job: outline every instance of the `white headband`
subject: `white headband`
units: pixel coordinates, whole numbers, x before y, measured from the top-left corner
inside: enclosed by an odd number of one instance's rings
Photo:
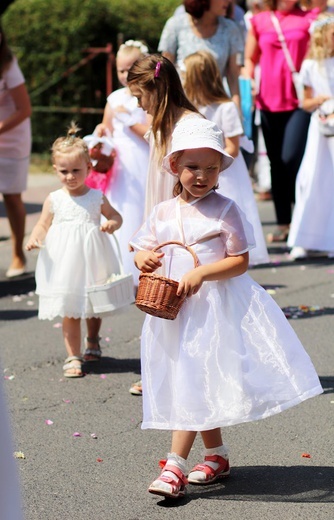
[[[139,49],[142,54],[146,54],[150,51],[148,51],[148,47],[141,42],[136,40],[129,40],[120,45],[119,51],[120,50],[122,50],[127,47],[132,47],[138,49]]]

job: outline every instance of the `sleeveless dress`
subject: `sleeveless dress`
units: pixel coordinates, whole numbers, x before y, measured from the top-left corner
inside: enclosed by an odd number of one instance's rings
[[[323,392],[312,362],[280,308],[268,293],[246,273],[228,280],[204,282],[197,294],[186,299],[176,319],[171,321],[147,315],[143,327],[141,343],[141,360],[143,391],[143,428],[174,430],[205,431],[219,427],[261,419],[280,412]],[[248,250],[248,244],[239,210],[233,201],[212,191],[205,196],[189,204],[180,204],[179,197],[164,202],[158,205],[130,243],[138,250],[149,250],[165,241],[176,240],[191,246],[196,253],[202,265],[218,261],[228,255],[238,255]],[[180,247],[166,246],[162,274],[177,281],[193,267],[193,260],[189,252]]]
[[[122,104],[130,113],[117,113],[112,120],[113,132],[113,138],[117,154],[110,183],[105,192],[107,198],[113,207],[122,215],[123,223],[120,229],[115,232],[122,252],[122,258],[125,272],[133,274],[136,286],[138,282],[138,270],[133,263],[133,254],[128,251],[129,240],[142,223],[144,216],[144,203],[147,171],[149,158],[149,147],[146,141],[134,133],[128,126],[137,123],[146,123],[146,113],[138,106],[136,98],[130,94],[128,88],[122,88],[109,95],[107,100],[112,110]]]
[[[53,220],[45,239],[45,247],[40,250],[36,267],[36,292],[39,296],[39,318],[53,320],[56,316],[74,318],[85,318],[96,317],[87,295],[86,287],[91,285],[102,284],[114,273],[119,273],[119,263],[107,234],[100,231],[101,206],[103,199],[102,193],[98,190],[90,189],[85,195],[72,197],[62,189],[50,193],[51,205],[51,211],[54,215]]]
[[[270,262],[259,214],[256,203],[248,170],[241,152],[239,151],[231,166],[221,173],[219,177],[219,184],[218,193],[235,201],[240,208],[245,214],[249,222],[252,224],[256,243],[256,247],[250,251],[250,265],[256,265]],[[217,103],[205,106],[200,108],[200,112],[211,121],[215,122],[219,129],[222,130],[224,137],[231,137],[240,136],[244,133],[242,125],[236,105],[232,102]]]

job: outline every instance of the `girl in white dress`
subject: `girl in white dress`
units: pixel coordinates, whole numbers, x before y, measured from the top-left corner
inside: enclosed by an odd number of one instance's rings
[[[288,240],[288,245],[293,248],[290,253],[291,258],[295,259],[304,258],[317,252],[333,256],[334,250],[334,136],[326,137],[320,132],[318,118],[319,110],[327,112],[328,107],[330,113],[334,113],[334,15],[329,13],[320,16],[314,23],[309,54],[307,59],[303,62],[300,73],[304,84],[304,98],[303,109],[313,112],[311,119],[305,153],[296,180],[296,200]]]
[[[96,361],[100,359],[99,332],[101,325],[101,318],[95,314],[88,298],[86,289],[88,285],[102,284],[114,273],[119,272],[119,264],[109,240],[105,233],[111,234],[121,226],[122,218],[99,190],[90,189],[85,183],[91,164],[87,146],[83,140],[75,136],[78,129],[72,124],[66,137],[60,137],[54,143],[52,149],[53,166],[63,187],[49,194],[44,202],[41,217],[34,228],[26,245],[28,251],[36,248],[40,248],[36,269],[36,292],[39,296],[39,318],[52,320],[57,316],[63,317],[63,336],[68,356],[63,367],[65,377],[82,377],[81,338],[81,319],[86,319],[87,329],[86,345],[91,344],[84,354],[84,361]],[[107,219],[100,225],[101,214]]]
[[[183,64],[184,87],[188,97],[199,109],[204,116],[216,123],[223,133],[223,142],[224,150],[234,158],[233,164],[224,174],[220,175],[218,193],[234,200],[245,214],[253,227],[256,245],[254,249],[250,251],[250,265],[269,263],[269,257],[249,174],[245,161],[239,147],[241,139],[247,140],[242,125],[236,105],[227,95],[224,90],[218,66],[214,57],[207,51],[198,51],[185,58]]]
[[[183,496],[188,482],[194,484],[208,484],[228,475],[230,471],[227,449],[222,440],[220,427],[261,419],[280,412],[323,392],[311,361],[282,311],[267,292],[247,274],[249,246],[241,214],[233,201],[215,192],[220,172],[226,169],[231,162],[222,145],[222,133],[213,122],[203,119],[180,121],[173,134],[171,152],[165,157],[165,166],[178,180],[175,189],[175,198],[158,204],[130,244],[136,249],[135,263],[142,272],[152,272],[160,268],[161,274],[179,281],[178,294],[185,294],[187,298],[174,322],[147,315],[143,326],[141,355],[143,386],[143,428],[172,430],[172,446],[161,474],[148,488],[151,493],[174,498]],[[186,462],[197,432],[200,432],[206,449],[204,462],[194,467],[186,477]],[[199,267],[194,268],[192,255],[181,247],[166,246],[159,254],[151,250],[162,242],[175,240],[192,247],[199,259]]]
[[[122,215],[123,224],[120,230],[115,233],[122,251],[122,258],[125,272],[133,274],[135,286],[138,284],[138,272],[133,265],[133,256],[128,249],[128,244],[131,237],[143,221],[146,180],[149,157],[149,146],[144,136],[150,125],[150,117],[142,108],[138,107],[137,100],[131,93],[127,85],[127,77],[129,69],[138,58],[148,53],[148,47],[139,41],[129,40],[120,46],[116,58],[117,75],[120,83],[123,87],[113,92],[108,96],[102,123],[96,127],[95,131],[101,136],[111,132],[116,151],[116,158],[110,183],[105,192],[107,198],[113,207]]]

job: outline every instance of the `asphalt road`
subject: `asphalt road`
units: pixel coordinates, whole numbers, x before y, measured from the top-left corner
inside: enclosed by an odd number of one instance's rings
[[[251,275],[271,292],[272,296],[284,310],[314,363],[324,388],[323,394],[277,416],[262,421],[225,428],[225,441],[230,446],[231,476],[221,484],[204,487],[189,486],[189,493],[183,501],[171,503],[147,493],[147,486],[159,474],[158,461],[168,452],[170,436],[168,432],[141,430],[141,398],[129,395],[128,389],[140,373],[139,347],[141,328],[144,316],[134,305],[104,321],[102,328],[103,359],[100,364],[87,366],[88,376],[78,380],[67,380],[62,377],[62,366],[65,355],[59,320],[47,322],[37,320],[38,299],[34,293],[34,272],[36,253],[29,253],[28,272],[19,279],[9,282],[5,278],[10,252],[8,228],[0,201],[0,355],[13,430],[15,450],[23,452],[25,458],[17,460],[21,483],[26,520],[163,520],[172,518],[214,520],[225,518],[232,520],[332,520],[334,516],[334,457],[333,453],[334,375],[333,323],[334,317],[334,263],[324,257],[302,262],[291,262],[283,245],[269,248],[272,264],[251,270]],[[54,177],[32,176],[25,198],[29,213],[27,227],[28,233],[36,220],[46,193],[58,185]],[[272,202],[258,203],[265,233],[271,231],[274,224]],[[190,466],[202,459],[202,445],[197,439],[189,459]]]

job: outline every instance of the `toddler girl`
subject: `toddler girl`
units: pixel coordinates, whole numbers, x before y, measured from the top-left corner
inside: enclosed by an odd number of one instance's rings
[[[110,131],[116,151],[116,158],[110,182],[105,191],[106,197],[110,202],[121,214],[123,218],[122,228],[116,233],[122,252],[122,256],[125,272],[132,272],[136,286],[138,282],[138,272],[133,265],[133,256],[128,250],[128,243],[131,237],[143,220],[146,179],[149,156],[149,147],[143,136],[148,130],[150,123],[150,117],[137,104],[137,100],[131,93],[127,85],[128,71],[136,60],[148,53],[148,47],[139,41],[129,40],[120,46],[116,58],[117,75],[122,88],[113,92],[108,96],[102,123],[96,127],[95,131],[98,135],[107,137]]]
[[[220,176],[218,192],[234,200],[246,215],[254,230],[256,246],[250,253],[250,264],[254,265],[270,262],[260,220],[247,167],[239,146],[240,139],[246,139],[236,105],[225,93],[217,63],[212,54],[206,51],[198,51],[185,58],[183,64],[184,87],[188,97],[198,108],[201,113],[216,123],[223,133],[223,146],[225,151],[234,157],[234,161],[231,167]]]
[[[26,245],[26,250],[40,248],[36,269],[36,292],[39,296],[39,318],[52,320],[57,316],[63,317],[63,336],[68,356],[63,367],[65,377],[82,377],[81,338],[81,319],[86,319],[87,329],[87,348],[84,355],[84,361],[95,361],[100,359],[99,332],[102,319],[94,313],[86,292],[86,286],[105,282],[113,272],[118,272],[118,262],[110,242],[104,233],[112,233],[122,225],[122,217],[108,202],[102,192],[90,188],[84,183],[91,167],[88,149],[84,141],[75,135],[79,129],[72,123],[67,136],[58,138],[52,146],[52,154],[53,166],[62,185],[61,189],[50,193],[44,202],[41,217],[34,228]],[[101,214],[107,219],[100,225]]]
[[[304,84],[304,101],[303,108],[313,113],[311,118],[306,147],[305,154],[298,173],[296,183],[296,200],[288,240],[288,245],[293,248],[290,253],[292,259],[300,259],[321,252],[332,257],[334,253],[334,149],[334,137],[326,137],[320,132],[318,119],[319,111],[334,113],[334,15],[329,13],[320,16],[313,24],[310,49],[308,57],[303,63],[300,73]]]
[[[268,293],[247,274],[249,242],[245,234],[246,228],[235,202],[215,192],[220,172],[228,167],[233,159],[224,151],[221,132],[214,123],[205,119],[187,119],[179,123],[173,134],[171,150],[164,160],[165,167],[178,181],[175,187],[176,197],[157,205],[145,223],[130,242],[137,251],[134,262],[142,272],[153,272],[160,268],[161,274],[179,281],[178,295],[184,294],[188,297],[175,320],[171,321],[147,315],[142,332],[143,428],[173,430],[171,449],[161,474],[149,487],[149,492],[167,497],[176,498],[184,496],[187,483],[206,485],[228,475],[230,471],[228,452],[221,435],[220,427],[261,419],[280,412],[323,392],[311,361],[283,313]],[[186,462],[197,432],[201,433],[205,448],[204,462],[194,467],[187,476]],[[192,256],[185,249],[168,246],[160,253],[151,252],[153,248],[166,241],[179,241],[193,248],[199,259],[199,267],[194,268]]]

